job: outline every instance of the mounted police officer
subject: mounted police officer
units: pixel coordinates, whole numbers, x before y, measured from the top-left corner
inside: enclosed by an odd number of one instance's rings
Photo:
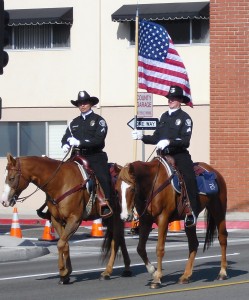
[[[71,102],[74,106],[78,107],[80,111],[80,115],[72,120],[66,130],[64,135],[61,140],[62,144],[62,150],[67,153],[70,147],[78,148],[79,154],[86,159],[89,164],[89,166],[94,172],[104,192],[106,199],[100,203],[100,217],[108,217],[111,212],[108,201],[111,201],[111,179],[108,164],[108,159],[107,154],[103,150],[108,129],[106,122],[101,116],[93,112],[92,107],[98,103],[99,99],[96,97],[91,96],[85,91],[79,91],[77,100],[71,100]],[[101,199],[97,200],[101,202]]]
[[[196,217],[198,213],[197,200],[197,195],[198,193],[195,175],[193,169],[193,163],[190,155],[187,149],[190,145],[190,139],[191,139],[193,123],[191,117],[186,112],[181,109],[181,104],[184,103],[186,104],[190,102],[190,98],[186,96],[183,90],[180,86],[171,86],[167,95],[168,100],[169,110],[161,115],[159,124],[153,134],[154,135],[143,135],[141,131],[134,130],[132,133],[132,138],[136,140],[141,140],[146,144],[151,144],[156,145],[157,151],[164,155],[169,153],[175,160],[175,162],[184,179],[188,195],[192,210],[192,213],[187,215],[185,219],[185,227],[196,226]]]

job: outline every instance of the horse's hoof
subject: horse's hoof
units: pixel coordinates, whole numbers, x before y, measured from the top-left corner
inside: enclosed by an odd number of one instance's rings
[[[159,283],[151,283],[150,288],[153,289],[157,289],[161,287],[161,284]]]
[[[188,284],[190,282],[189,278],[182,278],[184,279],[179,279],[178,282],[178,284]]]
[[[63,285],[68,284],[70,282],[70,278],[69,277],[67,278],[61,278],[59,282],[58,283],[58,284]]]
[[[126,270],[122,272],[122,277],[132,277],[132,271],[128,270],[130,271]]]
[[[221,281],[224,280],[228,279],[228,276],[223,274],[219,274],[217,278],[217,280]]]
[[[110,280],[110,275],[105,275],[101,274],[99,280],[101,281],[106,280]]]

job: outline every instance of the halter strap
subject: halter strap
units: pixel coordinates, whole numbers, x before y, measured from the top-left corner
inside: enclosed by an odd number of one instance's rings
[[[15,187],[13,188],[16,190],[18,189],[20,181],[21,176],[26,182],[28,185],[30,182],[30,181],[26,179],[22,173],[21,168],[21,164],[19,158],[16,158],[16,165],[18,166],[14,167],[11,167],[7,165],[6,168],[7,171],[12,171],[10,170],[16,171],[19,176],[18,175],[18,179]],[[22,199],[21,197],[20,199]]]

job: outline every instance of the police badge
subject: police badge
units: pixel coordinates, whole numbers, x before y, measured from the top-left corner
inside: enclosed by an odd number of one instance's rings
[[[181,119],[177,119],[175,122],[175,123],[178,127],[181,123]]]

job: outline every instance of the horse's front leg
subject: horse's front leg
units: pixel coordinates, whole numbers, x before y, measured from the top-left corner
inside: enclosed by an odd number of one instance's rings
[[[169,225],[168,219],[166,219],[163,217],[162,216],[160,220],[159,218],[158,227],[158,239],[156,251],[157,257],[157,269],[153,274],[153,280],[150,287],[154,289],[157,288],[159,288],[161,285],[162,271],[162,262],[165,252],[165,244],[168,228],[168,223]]]
[[[133,274],[132,273],[130,269],[130,258],[127,249],[125,241],[124,230],[124,224],[122,220],[120,218],[118,213],[117,217],[115,214],[111,225],[113,234],[111,242],[111,252],[109,260],[106,267],[105,271],[101,273],[100,280],[106,279],[110,279],[110,277],[113,271],[113,268],[115,260],[119,248],[120,246],[121,250],[123,257],[125,268],[125,269],[122,274],[123,277],[129,277]]]
[[[190,228],[185,227],[185,231],[188,239],[189,253],[189,257],[185,267],[185,270],[182,276],[179,278],[178,283],[182,284],[189,283],[189,280],[192,275],[194,263],[198,248],[199,244],[197,237],[196,230],[196,226],[192,227],[188,227]]]
[[[58,255],[58,266],[59,270],[60,278],[59,284],[65,284],[69,283],[70,279],[70,275],[72,272],[72,267],[71,262],[69,245],[68,241],[69,239],[75,232],[78,229],[80,222],[73,219],[71,220],[67,220],[66,226],[64,227],[62,226],[58,223],[52,220],[52,221],[54,225],[55,229],[60,237],[57,243]]]
[[[120,245],[122,254],[124,263],[124,267],[125,267],[124,271],[122,273],[122,277],[130,277],[132,276],[132,272],[130,268],[130,264],[131,262],[128,252],[124,236],[121,238]]]
[[[65,240],[61,239],[60,238],[57,244],[59,258],[58,256],[58,266],[59,270],[60,278],[59,284],[65,284],[69,283],[70,279],[70,274],[72,273],[72,269],[70,256],[69,245]]]
[[[137,248],[137,252],[143,261],[145,265],[148,272],[152,275],[153,275],[156,270],[155,266],[152,265],[148,257],[146,249],[146,245],[153,223],[153,222],[150,217],[150,220],[148,220],[147,216],[143,216],[140,218],[139,231],[139,240]]]

